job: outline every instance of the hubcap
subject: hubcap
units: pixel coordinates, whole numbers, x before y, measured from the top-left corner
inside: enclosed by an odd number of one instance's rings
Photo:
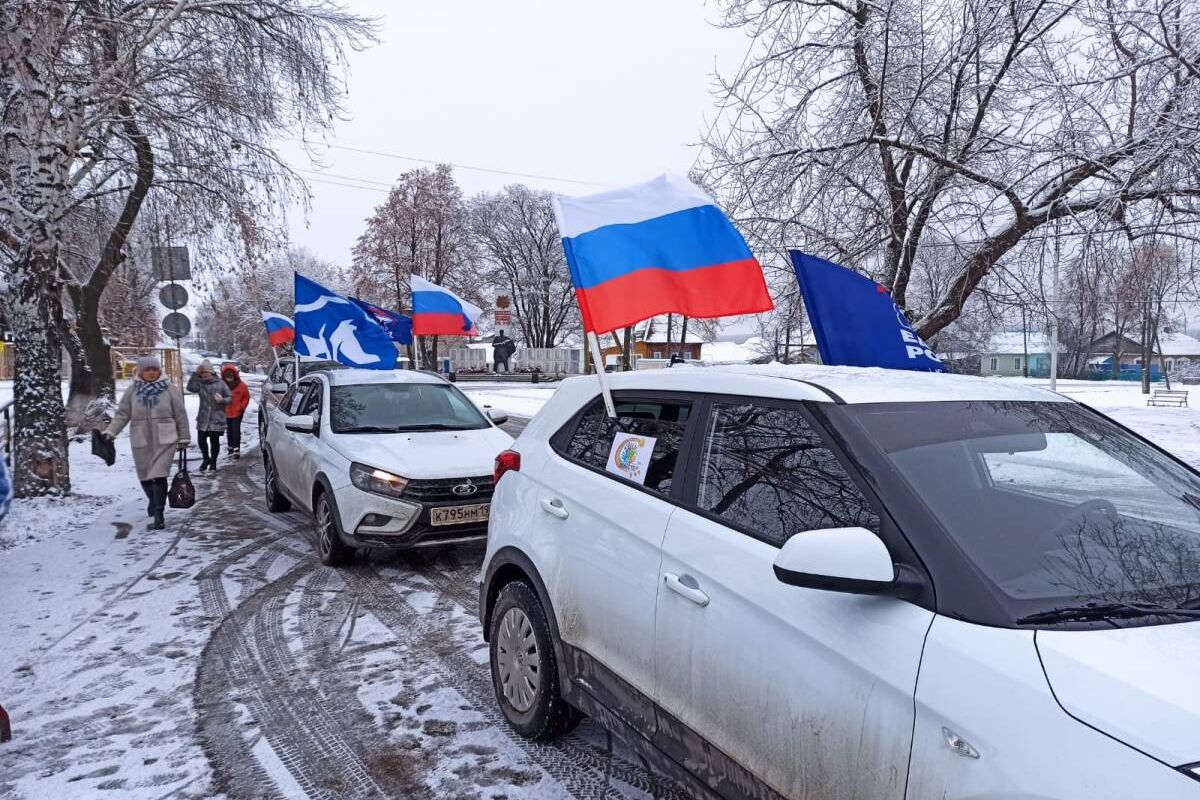
[[[531,622],[525,613],[519,608],[511,608],[505,614],[501,621],[497,642],[497,666],[503,694],[509,703],[519,712],[524,713],[532,707],[540,686],[540,657]]]
[[[332,520],[327,501],[323,499],[319,503],[318,513],[320,532],[319,543],[322,555],[327,555],[332,549],[332,539],[333,533],[331,529],[332,524]]]

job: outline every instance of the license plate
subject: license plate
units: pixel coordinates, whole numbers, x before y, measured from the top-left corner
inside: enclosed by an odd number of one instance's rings
[[[435,526],[455,525],[488,521],[489,515],[490,503],[469,505],[432,508],[430,514],[430,525]]]

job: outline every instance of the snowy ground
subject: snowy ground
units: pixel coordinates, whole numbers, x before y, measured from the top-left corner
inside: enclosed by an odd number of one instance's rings
[[[372,555],[338,571],[321,567],[312,550],[310,520],[295,512],[275,516],[263,510],[260,461],[253,455],[197,479],[199,503],[187,512],[169,510],[167,531],[147,531],[143,497],[126,469],[79,468],[77,480],[105,502],[63,504],[73,519],[55,532],[0,552],[0,701],[13,717],[14,741],[0,746],[0,799],[11,800],[94,798],[454,798],[684,798],[677,787],[648,772],[593,722],[555,744],[534,744],[516,737],[497,715],[476,615],[480,547],[460,547],[422,555]],[[1136,385],[1061,382],[1059,390],[1090,403],[1200,466],[1200,410],[1146,407]],[[553,387],[500,384],[463,388],[477,401],[516,414],[533,414],[553,392]],[[69,514],[53,504],[18,504],[17,518],[32,522]]]
[[[67,498],[43,498],[15,501],[9,514],[0,524],[0,555],[6,549],[31,543],[62,532],[91,526],[99,515],[115,503],[136,496],[142,496],[142,490],[134,472],[128,429],[116,439],[117,460],[112,467],[106,466],[102,460],[92,455],[90,434],[70,443],[69,452],[71,465],[72,495]],[[244,375],[251,392],[252,402],[244,417],[243,434],[243,450],[249,450],[257,444],[257,430],[254,422],[257,411],[257,399],[263,376]],[[198,407],[198,396],[185,395],[189,419],[194,421]],[[12,398],[12,381],[0,381],[0,403]],[[188,457],[193,465],[199,462],[199,450],[193,441]],[[127,381],[118,381],[118,398],[128,385]]]

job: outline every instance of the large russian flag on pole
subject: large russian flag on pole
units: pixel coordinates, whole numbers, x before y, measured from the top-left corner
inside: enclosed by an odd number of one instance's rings
[[[478,335],[476,326],[483,310],[454,293],[414,274],[411,278],[412,306],[412,334],[423,336],[435,335],[466,336]]]
[[[684,178],[664,175],[644,184],[583,197],[555,196],[554,210],[586,331],[606,333],[664,313],[676,313],[695,318],[711,318],[769,311],[773,306],[760,265],[732,223],[705,192]]]
[[[290,318],[274,312],[262,311],[261,313],[263,322],[266,329],[270,345],[275,347],[294,342],[295,335],[294,324]]]

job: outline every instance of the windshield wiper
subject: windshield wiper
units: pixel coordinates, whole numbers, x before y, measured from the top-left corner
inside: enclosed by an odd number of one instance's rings
[[[1149,616],[1174,616],[1200,618],[1200,609],[1181,607],[1168,607],[1155,604],[1109,602],[1075,606],[1067,606],[1034,613],[1017,619],[1016,623],[1020,625],[1031,624],[1040,624],[1077,621],[1090,621]]]
[[[472,426],[452,425],[441,423],[429,423],[425,424],[404,425],[398,426],[392,430],[396,432],[444,431],[472,430],[477,428]]]
[[[397,428],[393,426],[385,426],[366,425],[362,426],[356,426],[342,429],[334,432],[341,433],[392,433],[397,432]]]

